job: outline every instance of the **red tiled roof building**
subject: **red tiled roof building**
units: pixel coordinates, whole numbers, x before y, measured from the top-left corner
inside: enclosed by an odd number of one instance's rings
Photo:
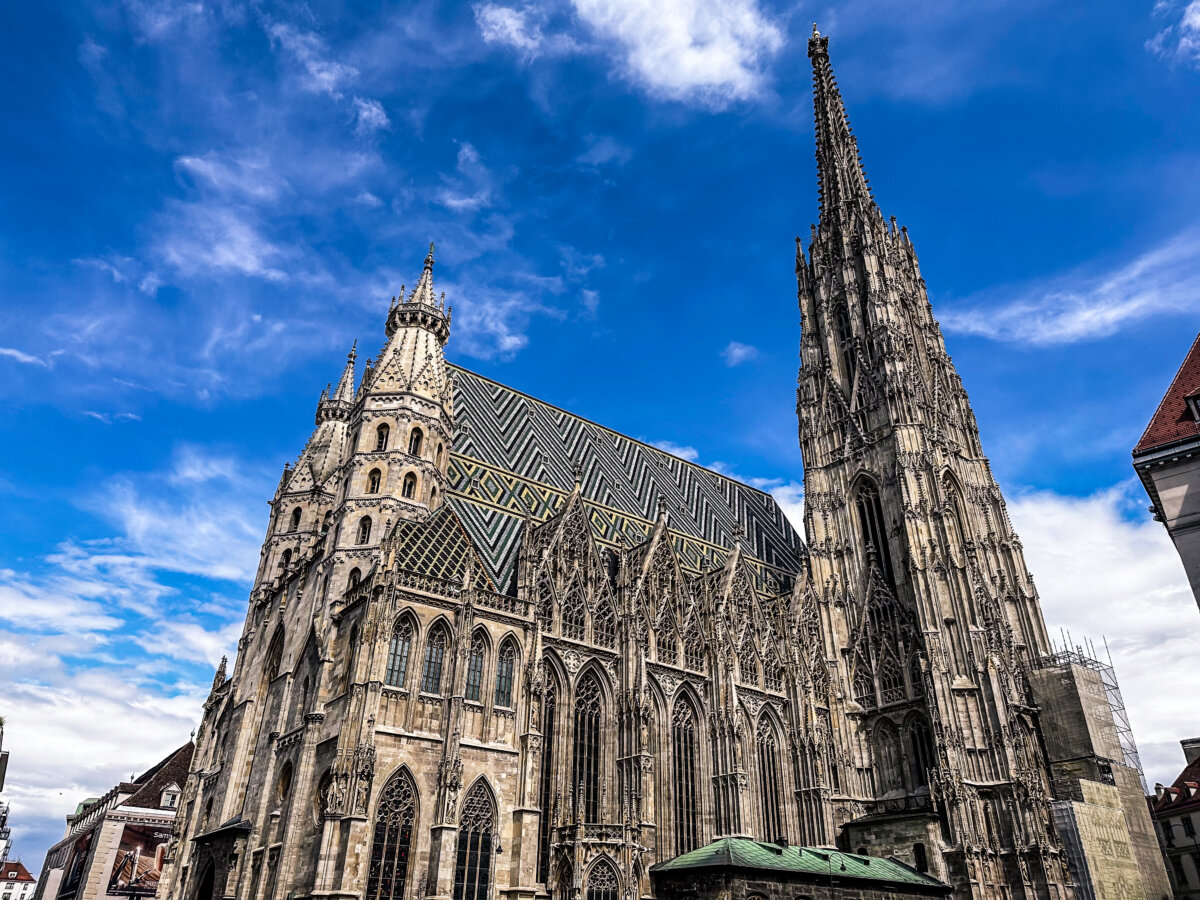
[[[1193,343],[1133,452],[1133,464],[1152,502],[1151,510],[1156,520],[1163,522],[1180,555],[1194,595],[1200,605],[1200,335]]]

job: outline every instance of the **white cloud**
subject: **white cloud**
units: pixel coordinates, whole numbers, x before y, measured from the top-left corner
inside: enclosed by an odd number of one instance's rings
[[[1169,60],[1200,68],[1200,0],[1191,0],[1185,4],[1168,0],[1160,0],[1154,6],[1154,13],[1159,16],[1178,16],[1178,20],[1160,31],[1146,43],[1147,49],[1159,56]]]
[[[573,0],[577,15],[603,38],[615,44],[621,54],[624,75],[656,97],[718,107],[756,97],[764,90],[768,60],[784,45],[783,33],[752,0]]]
[[[494,180],[491,173],[483,163],[477,149],[469,142],[463,142],[460,146],[457,154],[456,167],[459,177],[447,179],[449,185],[437,193],[436,198],[438,203],[455,212],[474,212],[491,204]]]
[[[355,131],[361,135],[370,135],[380,130],[390,127],[390,121],[382,105],[378,100],[355,96],[353,100],[356,120]]]
[[[169,221],[157,251],[163,260],[184,275],[190,277],[232,273],[274,281],[285,281],[289,275],[276,265],[285,255],[283,249],[261,234],[247,211],[215,203],[198,202],[187,204],[173,203],[168,205]]]
[[[342,98],[341,89],[356,79],[359,73],[354,67],[329,59],[322,39],[315,33],[301,31],[289,23],[272,23],[266,28],[273,44],[283,48],[300,64],[304,72],[302,86],[308,91],[325,94],[336,99]]]
[[[758,355],[758,351],[756,347],[735,341],[731,341],[721,352],[721,355],[724,359],[727,366],[734,367],[744,362],[755,359]]]
[[[1163,527],[1144,512],[1146,501],[1139,484],[1132,480],[1087,497],[1069,497],[1050,492],[1019,493],[1007,506],[1023,543],[1026,560],[1038,586],[1047,623],[1056,641],[1063,627],[1077,640],[1088,637],[1099,644],[1106,635],[1148,780],[1170,783],[1184,764],[1177,740],[1200,733],[1200,711],[1179,702],[1179,686],[1194,682],[1195,648],[1200,640],[1200,620],[1180,560]]]
[[[216,153],[211,152],[203,156],[182,156],[175,160],[175,169],[185,172],[223,196],[231,196],[259,201],[275,201],[288,185],[267,160],[225,159]]]
[[[368,191],[362,191],[355,197],[353,202],[368,208],[377,209],[384,205],[382,200],[374,194]]]
[[[1010,290],[992,291],[965,301],[959,306],[943,307],[938,319],[947,331],[1040,345],[1072,343],[1111,336],[1123,327],[1156,315],[1194,310],[1200,291],[1200,256],[1195,252],[1200,238],[1200,229],[1189,229],[1120,267],[1105,271],[1080,271]]]
[[[22,364],[43,366],[48,367],[49,363],[43,359],[14,348],[4,347],[0,347],[0,356],[10,358]]]
[[[651,441],[651,445],[665,452],[690,462],[695,462],[699,457],[699,451],[694,447],[685,445],[681,445],[671,441],[664,440],[662,441]]]
[[[546,34],[538,20],[543,16],[538,9],[517,9],[489,2],[475,5],[473,9],[476,23],[485,42],[507,46],[520,52],[524,58],[530,59],[545,55],[560,55],[580,49],[579,45],[570,37],[561,33]]]
[[[804,493],[803,484],[795,481],[790,481],[775,486],[768,489],[784,513],[789,522],[799,535],[804,536]]]

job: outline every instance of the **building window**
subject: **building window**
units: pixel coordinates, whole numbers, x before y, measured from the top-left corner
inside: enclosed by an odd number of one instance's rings
[[[180,797],[180,793],[175,790],[167,790],[162,793],[160,806],[169,809],[177,809]]]
[[[368,475],[367,484],[367,493],[372,494],[378,493],[380,489],[382,474],[379,469],[372,469]]]
[[[437,447],[435,458],[435,462],[437,466],[441,467],[444,461],[444,446],[439,443]]]
[[[926,848],[924,843],[915,843],[913,847],[914,866],[919,873],[928,873],[928,861]]]
[[[415,787],[407,771],[401,769],[389,779],[382,792],[377,810],[367,888],[367,900],[403,900],[405,895],[413,827],[416,817],[417,795]]]
[[[497,670],[497,676],[494,699],[495,706],[509,708],[513,706],[512,699],[516,651],[512,641],[506,641],[502,646],[498,655]]]
[[[416,496],[417,478],[415,474],[410,472],[405,475],[402,486],[402,497],[406,499],[412,499]]]
[[[906,699],[906,694],[902,670],[894,655],[889,653],[885,658],[879,669],[880,694],[883,704],[899,703]]]
[[[445,629],[439,626],[432,631],[426,644],[421,688],[422,692],[429,694],[440,694],[441,680],[444,656],[447,643],[447,637]]]
[[[420,428],[414,428],[411,433],[408,451],[410,455],[419,456],[421,452],[423,440],[423,433]]]
[[[465,691],[465,699],[478,702],[481,696],[481,687],[485,655],[485,645],[482,635],[477,633],[473,638],[469,653]]]
[[[914,788],[928,785],[929,772],[933,767],[932,739],[930,729],[924,721],[919,719],[913,721],[909,727],[909,737],[910,751],[909,758],[911,781]]]
[[[380,424],[376,431],[377,437],[375,451],[385,451],[388,445],[389,427],[387,424]]]
[[[864,549],[869,546],[875,551],[882,574],[893,595],[896,595],[895,578],[891,561],[884,516],[878,491],[873,484],[864,483],[857,489],[855,502]]]
[[[875,689],[875,682],[865,659],[860,655],[856,659],[853,681],[854,700],[865,709],[875,708],[877,704]]]
[[[371,538],[372,523],[369,516],[364,516],[359,522],[357,538],[357,543],[361,545],[369,543]]]
[[[593,865],[588,876],[586,895],[586,900],[618,900],[618,881],[616,871],[612,863],[606,858],[602,858]]]
[[[490,867],[492,856],[494,809],[490,793],[482,782],[477,782],[467,795],[463,805],[457,841],[453,900],[488,900],[490,884]]]
[[[601,647],[610,648],[614,647],[616,642],[616,632],[614,611],[612,605],[606,601],[601,601],[593,621],[594,642]]]
[[[292,550],[288,548],[283,551],[281,558],[280,565],[281,570],[286,571],[290,565],[292,557]]]
[[[554,751],[557,734],[556,729],[556,691],[553,685],[548,684],[545,688],[542,719],[542,747],[540,800],[541,814],[539,818],[538,882],[544,885],[548,879],[551,850],[552,812],[552,805],[554,798]]]
[[[600,821],[599,796],[601,761],[602,695],[600,686],[594,673],[590,672],[585,675],[576,692],[575,705],[574,768],[570,785],[572,793],[581,792],[573,799],[577,805],[576,813],[586,823],[596,823]]]
[[[677,663],[677,648],[675,630],[664,616],[660,621],[655,634],[655,642],[657,661],[673,665]]]
[[[781,811],[780,792],[779,750],[774,731],[769,721],[765,717],[760,721],[756,734],[757,750],[763,817],[763,827],[762,840],[770,842],[784,837],[786,833]]]
[[[298,507],[292,511],[290,526],[290,530],[295,532],[299,528],[302,516],[302,509]]]
[[[332,519],[332,512],[326,512],[322,520],[320,533],[323,535],[329,531]]]
[[[350,570],[347,580],[347,590],[350,590],[359,584],[361,580],[361,571],[356,567]]]
[[[704,647],[699,629],[694,619],[684,637],[684,659],[686,668],[697,671],[704,671]]]
[[[409,621],[405,620],[395,624],[389,647],[389,651],[385,681],[387,685],[401,688],[405,686],[408,661],[410,653],[413,635],[413,628]]]
[[[285,762],[278,777],[276,787],[276,800],[278,804],[282,805],[289,797],[292,785],[293,775],[293,768],[291,762]]]
[[[579,641],[583,641],[585,637],[586,619],[586,608],[582,591],[578,585],[569,588],[563,607],[562,635],[566,638]]]
[[[774,691],[782,691],[783,668],[778,658],[773,650],[768,649],[768,651],[764,658],[764,674],[766,689]]]
[[[697,787],[699,778],[696,718],[690,703],[681,697],[676,703],[672,719],[672,773],[674,800],[674,820],[675,855],[686,853],[698,846],[698,823],[699,813]]]

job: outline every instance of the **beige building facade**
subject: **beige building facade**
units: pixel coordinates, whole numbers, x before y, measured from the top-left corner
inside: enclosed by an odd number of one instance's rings
[[[874,205],[830,66],[826,37],[812,37],[821,219],[795,260],[803,325],[797,410],[805,479],[805,543],[770,496],[446,362],[452,311],[434,289],[432,247],[416,288],[392,300],[382,349],[359,376],[353,351],[336,387],[320,396],[312,438],[280,480],[233,672],[221,665],[206,704],[164,883],[171,899],[626,900],[655,897],[650,867],[726,837],[857,850],[934,876],[961,897],[1065,899],[1074,895],[1062,844],[1052,822],[1052,772],[1031,679],[1051,651],[1036,592],[981,446],[971,407],[933,319],[911,240]]]

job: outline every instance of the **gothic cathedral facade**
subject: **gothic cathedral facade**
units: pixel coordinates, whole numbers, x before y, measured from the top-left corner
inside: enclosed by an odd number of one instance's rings
[[[895,856],[952,884],[958,897],[1069,899],[1073,891],[1049,811],[1051,790],[1027,674],[1050,649],[1036,591],[984,454],[967,396],[946,351],[907,232],[884,220],[871,195],[828,59],[827,38],[810,40],[821,211],[806,252],[797,238],[796,270],[803,325],[797,406],[805,482],[804,543],[770,496],[446,363],[452,312],[434,291],[432,246],[417,287],[392,300],[383,349],[358,379],[353,351],[337,385],[321,394],[312,438],[279,483],[233,673],[222,663],[207,701],[164,882],[172,900],[343,898],[347,900],[635,900],[654,896],[649,866],[731,834]]]

